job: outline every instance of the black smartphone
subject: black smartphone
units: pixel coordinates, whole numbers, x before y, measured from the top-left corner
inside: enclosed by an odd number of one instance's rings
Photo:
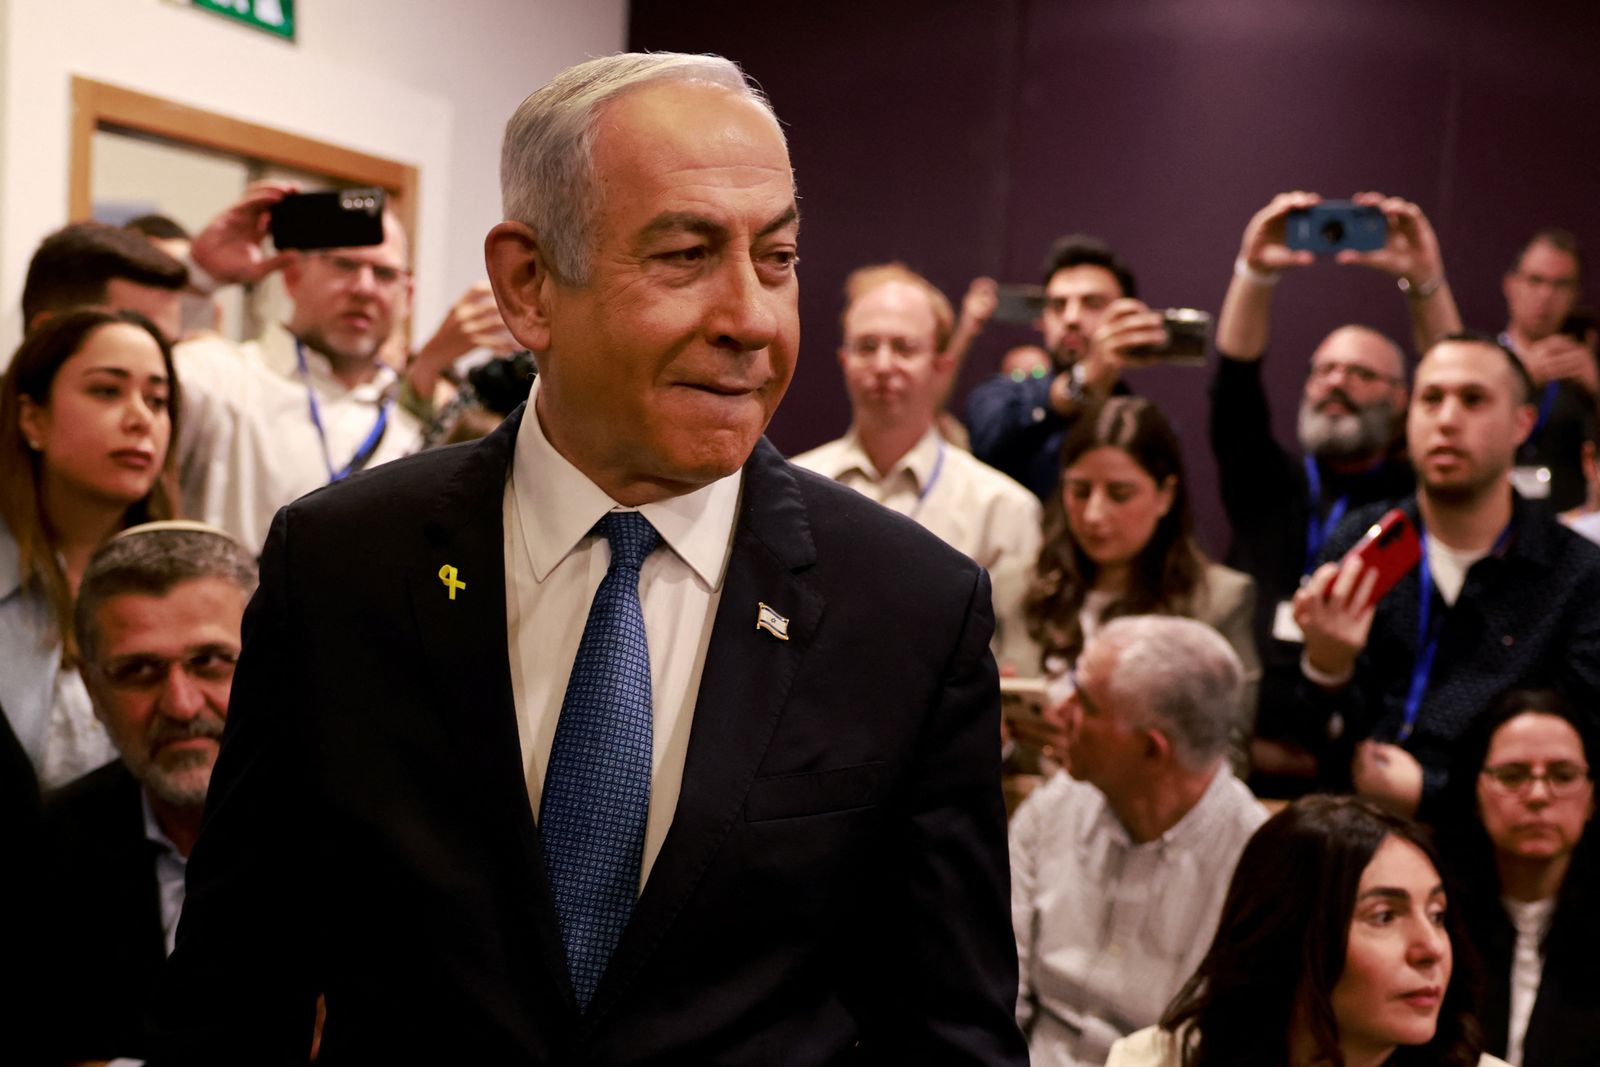
[[[273,206],[270,215],[270,234],[277,249],[322,249],[381,245],[384,239],[383,218],[386,196],[383,188],[365,187],[318,192],[289,194]]]
[[[1023,325],[1032,325],[1043,311],[1046,300],[1045,288],[1036,285],[1006,283],[997,285],[997,300],[992,319],[998,322]]]
[[[1387,221],[1381,210],[1371,206],[1357,205],[1350,201],[1324,201],[1307,208],[1291,210],[1286,217],[1286,246],[1293,250],[1308,250],[1317,255],[1330,255],[1344,250],[1373,251],[1383,248],[1387,237]]]
[[[1190,308],[1169,308],[1162,311],[1163,325],[1168,335],[1168,342],[1164,347],[1144,346],[1128,349],[1128,355],[1152,362],[1163,362],[1181,365],[1204,365],[1212,326],[1212,315],[1206,311]]]
[[[1588,344],[1590,337],[1600,330],[1600,318],[1594,309],[1585,307],[1575,307],[1569,313],[1557,332]]]

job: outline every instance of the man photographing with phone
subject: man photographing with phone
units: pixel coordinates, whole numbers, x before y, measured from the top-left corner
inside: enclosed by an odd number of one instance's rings
[[[1374,606],[1370,603],[1379,570],[1348,551],[1388,507],[1380,502],[1354,512],[1331,534],[1320,555],[1323,562],[1293,598],[1293,618],[1305,635],[1303,706],[1318,723],[1340,722],[1342,749],[1354,790],[1409,814],[1426,808],[1445,783],[1453,745],[1498,691],[1514,686],[1556,688],[1580,704],[1600,701],[1600,549],[1541,513],[1513,490],[1510,477],[1513,458],[1535,422],[1532,381],[1514,355],[1486,335],[1458,333],[1433,345],[1419,363],[1407,423],[1407,442],[1419,486],[1399,507],[1422,534],[1421,560]],[[1324,777],[1337,782],[1344,768],[1324,766]]]
[[[1289,601],[1342,517],[1366,504],[1405,496],[1414,483],[1401,441],[1407,395],[1403,353],[1391,340],[1366,326],[1348,325],[1331,332],[1314,350],[1302,389],[1298,423],[1299,455],[1293,454],[1274,438],[1263,369],[1276,287],[1284,274],[1315,263],[1318,255],[1309,248],[1291,248],[1290,223],[1309,221],[1314,208],[1326,216],[1310,235],[1340,263],[1378,268],[1403,282],[1418,350],[1461,327],[1432,228],[1419,207],[1399,198],[1364,192],[1333,211],[1316,193],[1292,192],[1278,195],[1251,218],[1243,233],[1234,272],[1217,324],[1210,430],[1224,507],[1234,533],[1226,563],[1253,576],[1257,584],[1256,638],[1264,666],[1256,737],[1251,750],[1256,788],[1293,795],[1311,786],[1324,739],[1303,732],[1304,720],[1296,711],[1302,644]],[[1381,247],[1366,251],[1328,246],[1327,237],[1353,237],[1360,227],[1327,224],[1358,213],[1381,222]]]
[[[1094,237],[1072,235],[1057,239],[1046,262],[1045,303],[1037,323],[1053,365],[1053,372],[1040,378],[997,375],[975,388],[968,400],[967,419],[974,454],[1046,499],[1057,486],[1060,449],[1067,430],[1080,411],[1116,392],[1128,392],[1120,377],[1138,347],[1161,347],[1168,341],[1161,316],[1138,299],[1134,273],[1105,243]]]
[[[296,192],[291,184],[257,183],[194,238],[191,258],[214,284],[257,282],[279,269],[294,309],[285,323],[270,323],[260,338],[243,346],[215,336],[181,344],[175,354],[186,407],[179,457],[185,512],[227,530],[254,550],[260,548],[275,510],[309,491],[421,448],[422,422],[401,401],[402,377],[380,357],[385,345],[409,313],[412,291],[408,239],[393,211],[383,210],[377,244],[267,252],[263,245],[277,207]],[[406,377],[416,392],[429,397],[440,370],[455,358],[480,345],[508,352],[513,346],[490,301],[469,291],[414,359]],[[301,232],[293,243],[320,244],[315,232]],[[338,226],[326,236],[344,241],[344,226]]]

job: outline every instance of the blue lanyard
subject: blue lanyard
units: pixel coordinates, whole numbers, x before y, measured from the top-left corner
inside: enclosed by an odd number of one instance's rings
[[[1308,509],[1304,574],[1310,574],[1316,565],[1321,549],[1328,537],[1345,515],[1349,504],[1348,494],[1340,496],[1333,501],[1325,518],[1319,519],[1318,514],[1321,503],[1322,484],[1318,464],[1310,454],[1303,457],[1308,487]]]
[[[339,481],[365,466],[380,443],[386,429],[392,398],[385,396],[380,404],[377,419],[366,437],[358,447],[347,464],[336,473],[333,469],[327,443],[324,425],[320,416],[320,408],[311,380],[302,342],[297,337],[295,344],[298,372],[305,384],[311,421],[317,432],[330,483]]]
[[[924,503],[937,484],[941,476],[947,447],[945,440],[941,436],[939,440],[935,463],[927,481],[919,493],[916,504],[908,517],[915,518],[920,512]]]
[[[1404,721],[1395,739],[1403,745],[1413,734],[1423,698],[1428,685],[1439,642],[1439,633],[1432,624],[1433,586],[1426,536],[1420,515],[1416,523],[1422,550],[1419,565],[1419,602],[1418,647],[1404,709]],[[1510,522],[1498,536],[1489,555],[1501,555],[1510,539],[1512,527]]]

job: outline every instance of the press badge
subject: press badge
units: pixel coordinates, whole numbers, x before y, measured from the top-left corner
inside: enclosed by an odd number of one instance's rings
[[[1514,466],[1511,472],[1511,482],[1518,493],[1526,499],[1535,500],[1547,499],[1551,491],[1551,470],[1545,466]]]
[[[1292,601],[1285,600],[1277,603],[1275,610],[1271,634],[1274,639],[1291,643],[1304,644],[1304,636],[1293,615]]]

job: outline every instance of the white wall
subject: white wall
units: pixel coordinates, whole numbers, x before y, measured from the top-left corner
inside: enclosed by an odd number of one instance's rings
[[[461,290],[482,276],[482,235],[499,219],[498,150],[502,126],[520,99],[562,68],[587,57],[617,51],[625,45],[627,0],[298,0],[298,41],[294,46],[170,0],[0,0],[0,364],[21,335],[18,301],[28,258],[42,236],[66,222],[71,76],[81,75],[416,165],[420,170],[416,333],[424,338]]]

